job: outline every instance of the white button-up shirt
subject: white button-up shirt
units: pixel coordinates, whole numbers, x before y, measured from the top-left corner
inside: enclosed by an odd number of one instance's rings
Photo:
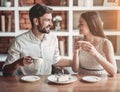
[[[42,75],[51,74],[52,66],[51,68],[52,64],[58,63],[57,62],[62,58],[59,56],[58,41],[58,40],[56,36],[52,35],[49,33],[50,34],[45,34],[45,35],[42,41],[41,41],[38,39],[37,38],[32,32],[33,31],[29,31],[25,33],[15,38],[15,39],[8,52],[9,54],[6,60],[6,62],[4,66],[8,64],[10,64],[23,57],[27,56],[38,57],[42,57],[44,61],[43,62],[41,66],[37,69],[35,67],[33,63],[25,67],[21,66],[18,68],[24,75],[28,75],[32,74],[37,75],[41,74]]]

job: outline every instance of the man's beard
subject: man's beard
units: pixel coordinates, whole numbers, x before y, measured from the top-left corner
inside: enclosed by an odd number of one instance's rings
[[[50,31],[48,29],[48,31],[44,28],[38,31],[42,33],[47,33],[47,35]]]
[[[50,26],[49,24],[46,28],[39,29],[38,31],[42,33],[46,33],[46,34],[50,33],[50,30],[46,30],[47,27],[51,27]]]

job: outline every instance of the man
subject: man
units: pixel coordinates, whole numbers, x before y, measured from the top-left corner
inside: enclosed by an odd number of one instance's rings
[[[53,10],[47,6],[43,4],[36,4],[30,9],[29,14],[30,19],[32,27],[33,28],[29,31],[15,38],[15,39],[8,52],[9,54],[3,67],[3,74],[4,76],[8,75],[12,75],[21,74],[28,75],[32,74],[37,75],[41,74],[42,75],[51,74],[52,66],[52,65],[57,66],[69,66],[70,64],[70,60],[61,58],[59,55],[58,45],[58,41],[56,36],[50,34],[50,28],[53,26],[52,21],[52,16]],[[44,61],[43,62],[41,67],[40,67],[36,70],[32,67],[35,67],[33,63],[32,61],[31,63],[32,57],[42,57]]]

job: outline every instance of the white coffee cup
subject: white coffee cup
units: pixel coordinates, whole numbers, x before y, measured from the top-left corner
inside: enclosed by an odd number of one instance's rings
[[[32,60],[35,68],[36,67],[38,70],[39,66],[40,68],[43,62],[43,58],[36,57],[32,57]]]

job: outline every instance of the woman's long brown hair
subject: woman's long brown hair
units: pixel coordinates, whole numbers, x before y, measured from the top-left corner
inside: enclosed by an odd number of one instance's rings
[[[99,15],[99,13],[95,11],[87,11],[89,12],[85,12],[81,14],[81,17],[86,21],[91,33],[96,36],[102,37],[105,38],[105,35],[103,31],[103,26],[101,18]]]

